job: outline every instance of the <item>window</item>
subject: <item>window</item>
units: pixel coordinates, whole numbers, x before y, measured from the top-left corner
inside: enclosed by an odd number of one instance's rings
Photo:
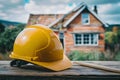
[[[64,33],[62,32],[59,33],[59,38],[62,39],[64,38]]]
[[[83,24],[86,25],[84,24],[89,24],[90,22],[89,14],[87,13],[82,13],[81,17],[82,21],[81,19],[82,23]]]
[[[74,42],[76,46],[83,45],[97,45],[98,43],[98,34],[94,34],[92,33],[88,34],[84,33],[86,34],[80,34],[76,33],[78,34],[74,34]]]
[[[60,43],[61,41],[63,48],[64,46],[64,34],[65,33],[61,32],[59,34]]]

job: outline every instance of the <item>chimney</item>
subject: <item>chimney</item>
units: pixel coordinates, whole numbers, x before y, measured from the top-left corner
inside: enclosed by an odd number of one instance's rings
[[[97,6],[95,5],[93,10],[97,15],[98,13]]]

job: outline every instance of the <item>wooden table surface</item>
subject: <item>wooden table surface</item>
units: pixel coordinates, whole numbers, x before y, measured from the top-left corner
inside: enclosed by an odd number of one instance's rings
[[[41,67],[39,67],[35,65],[29,64],[20,68],[16,67],[10,67],[9,63],[11,62],[9,61],[0,61],[0,80],[103,80],[101,79],[106,80],[120,80],[120,74],[118,73],[114,73],[106,71],[95,69],[87,67],[84,67],[77,64],[74,63],[76,62],[73,62],[73,64],[72,68],[62,71],[58,72],[54,72]],[[77,61],[80,62],[84,62],[96,64],[103,65],[114,68],[120,69],[120,61]]]

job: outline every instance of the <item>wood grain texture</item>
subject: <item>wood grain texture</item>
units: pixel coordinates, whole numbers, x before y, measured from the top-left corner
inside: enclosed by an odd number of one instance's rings
[[[113,68],[115,68],[120,69],[120,61],[79,61],[73,62],[73,64],[72,68],[62,71],[58,72],[54,72],[41,67],[39,67],[35,65],[29,64],[25,66],[23,66],[20,68],[14,67],[10,67],[9,63],[11,62],[9,61],[0,61],[0,80],[102,80],[100,79],[107,80],[120,80],[120,74],[118,73],[114,73],[105,71],[92,68],[84,67],[77,64],[76,63],[76,62],[80,63],[78,62],[84,62],[96,64],[107,66]]]
[[[93,68],[102,70],[111,72],[118,73],[120,74],[120,69],[116,68],[114,68],[106,66],[95,64],[83,62],[74,62],[77,64],[81,66],[83,66]]]

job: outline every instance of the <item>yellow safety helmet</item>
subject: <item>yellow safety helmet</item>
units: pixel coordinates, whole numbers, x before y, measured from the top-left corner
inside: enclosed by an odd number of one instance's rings
[[[61,44],[59,40],[53,31],[45,26],[41,25],[32,25],[26,28],[22,31],[20,32],[15,41],[14,44],[13,52],[10,54],[10,58],[12,58],[16,60],[26,61],[37,65],[40,66],[41,66],[54,71],[58,71],[66,69],[71,67],[72,65],[72,64],[69,59],[65,56],[62,45]],[[14,60],[11,64],[13,65],[13,62],[15,62]]]

